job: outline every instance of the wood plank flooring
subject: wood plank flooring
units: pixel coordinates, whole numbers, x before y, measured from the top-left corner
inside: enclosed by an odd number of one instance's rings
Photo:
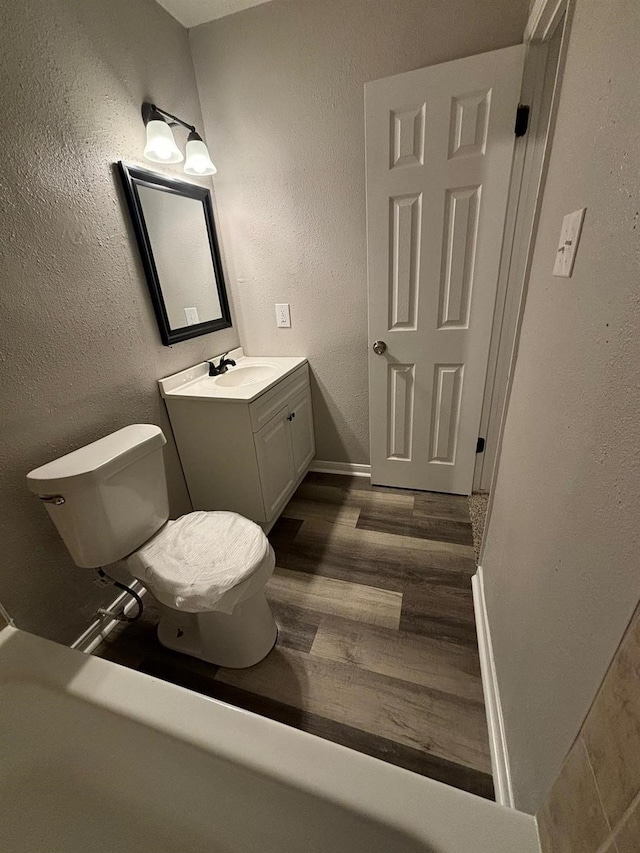
[[[160,647],[155,636],[156,612],[151,604],[141,622],[116,629],[97,651],[102,656],[231,703],[482,796],[493,798],[487,730],[481,683],[471,587],[475,564],[467,498],[372,486],[363,478],[309,473],[270,534],[278,565],[266,591],[279,628],[278,645],[259,665],[243,670],[219,668]]]

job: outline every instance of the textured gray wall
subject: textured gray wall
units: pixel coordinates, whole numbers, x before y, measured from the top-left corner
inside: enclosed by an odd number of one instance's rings
[[[640,76],[640,12],[636,0],[577,0],[510,404],[484,558],[487,603],[518,808],[534,812],[542,803],[595,695],[640,594],[640,263],[640,102],[637,95]],[[563,215],[586,205],[588,211],[572,279],[554,278],[551,274]]]
[[[243,344],[250,355],[296,354],[308,356],[314,377],[314,408],[318,458],[332,461],[369,462],[363,84],[370,80],[521,42],[529,0],[375,0],[275,0],[189,31],[207,135],[217,167],[216,186],[223,238],[229,255],[236,312]],[[292,329],[275,328],[275,302],[291,302]]]
[[[91,582],[93,573],[74,567],[42,506],[26,491],[25,474],[31,469],[131,422],[153,422],[168,427],[155,380],[237,344],[234,328],[167,348],[161,344],[133,237],[112,164],[119,159],[140,163],[145,134],[140,116],[140,103],[148,98],[198,124],[201,120],[186,31],[152,0],[109,0],[108,4],[78,0],[27,0],[4,4],[0,68],[3,90],[3,138],[0,162],[0,189],[3,207],[0,249],[2,255],[0,305],[2,315],[0,410],[1,435],[0,536],[2,547],[0,598],[20,627],[68,643],[86,627],[103,595]],[[173,514],[191,509],[174,446],[170,445],[166,453]]]

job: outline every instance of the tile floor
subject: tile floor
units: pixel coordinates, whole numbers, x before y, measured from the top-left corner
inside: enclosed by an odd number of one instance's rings
[[[113,632],[96,654],[307,731],[482,796],[493,798],[486,720],[480,676],[471,587],[475,564],[468,499],[460,497],[371,486],[366,479],[309,473],[270,534],[278,565],[266,591],[280,629],[277,645],[264,661],[246,670],[221,669],[162,648],[154,637],[158,614],[149,595],[144,619]]]

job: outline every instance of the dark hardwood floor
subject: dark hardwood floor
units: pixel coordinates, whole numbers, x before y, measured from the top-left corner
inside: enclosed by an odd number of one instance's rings
[[[481,796],[493,798],[487,729],[481,682],[471,587],[475,564],[467,498],[371,486],[367,478],[308,474],[270,534],[278,565],[266,591],[280,630],[277,645],[264,661],[244,671],[219,668],[160,647],[154,633],[159,614],[150,595],[142,621],[116,629],[95,652],[101,656],[301,729]]]

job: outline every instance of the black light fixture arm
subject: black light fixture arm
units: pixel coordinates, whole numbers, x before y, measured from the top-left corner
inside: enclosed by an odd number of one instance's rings
[[[148,102],[144,102],[142,106],[142,114],[145,124],[152,119],[154,112],[170,119],[172,124],[178,124],[186,128],[192,133],[196,132],[195,126],[189,124],[178,117],[157,106],[158,105]]]

